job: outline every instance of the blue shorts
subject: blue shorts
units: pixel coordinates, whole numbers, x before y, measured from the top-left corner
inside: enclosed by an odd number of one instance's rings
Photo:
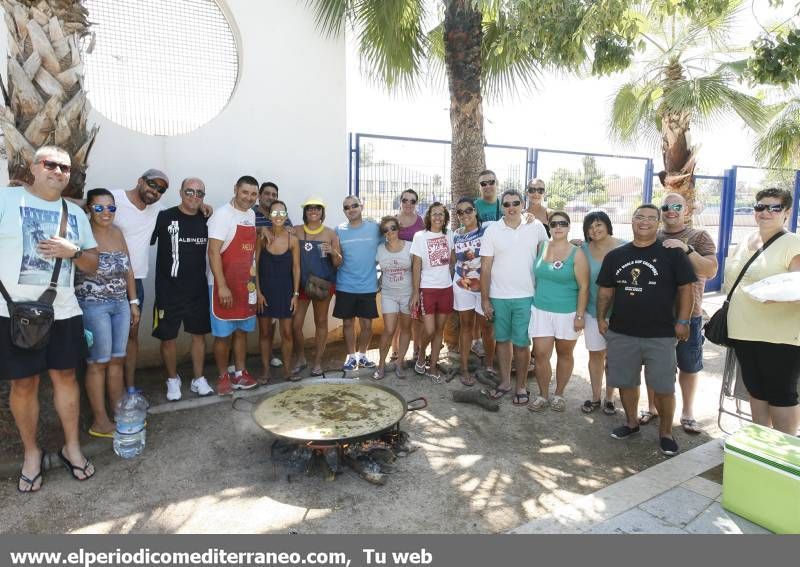
[[[123,299],[110,301],[88,301],[80,304],[83,314],[84,328],[92,333],[93,341],[87,360],[90,363],[107,363],[113,358],[122,358],[126,356],[126,349],[130,327],[131,314],[129,301]]]
[[[500,342],[511,342],[514,346],[521,347],[531,346],[528,331],[531,315],[532,297],[525,298],[503,299],[490,298],[491,303],[494,310],[494,321],[495,341]]]
[[[256,315],[240,320],[225,320],[217,318],[213,313],[213,308],[209,308],[210,316],[211,332],[212,336],[220,338],[226,338],[232,335],[235,331],[254,332],[256,327]],[[209,285],[209,305],[213,305],[213,287]]]
[[[676,348],[677,366],[680,371],[687,373],[697,373],[703,369],[703,346],[705,339],[702,332],[703,321],[701,316],[691,318],[690,326],[690,334],[687,341],[679,341]]]

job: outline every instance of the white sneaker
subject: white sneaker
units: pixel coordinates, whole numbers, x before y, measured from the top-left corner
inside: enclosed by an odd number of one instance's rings
[[[197,394],[202,397],[214,394],[214,390],[210,386],[207,381],[205,377],[200,377],[191,381],[191,386],[190,388],[192,392]]]
[[[276,368],[282,367],[283,366],[283,362],[278,358],[277,357],[273,357],[270,361],[270,366]]]
[[[181,389],[181,378],[168,378],[166,382],[167,386],[167,392],[166,397],[168,401],[176,401],[180,400],[182,396]]]

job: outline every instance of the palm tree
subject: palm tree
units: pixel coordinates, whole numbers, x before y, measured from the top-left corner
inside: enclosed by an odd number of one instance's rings
[[[776,113],[764,131],[758,137],[753,150],[757,161],[769,168],[781,168],[793,169],[800,168],[800,95],[795,88],[784,93],[790,97],[783,102],[775,105]]]
[[[20,182],[29,182],[29,168],[35,149],[43,144],[55,144],[67,150],[72,158],[73,172],[64,196],[82,197],[88,156],[99,128],[87,129],[87,118],[90,108],[82,83],[83,73],[83,59],[79,43],[88,33],[87,11],[79,0],[0,0],[5,12],[5,19],[8,30],[8,88],[0,82],[5,106],[0,111],[0,125],[4,139],[10,179]]]
[[[641,13],[642,22],[650,22],[650,29],[644,28],[641,37],[646,46],[645,56],[635,70],[636,78],[621,86],[613,98],[609,125],[612,136],[623,143],[651,142],[655,147],[660,139],[664,170],[658,174],[665,189],[682,194],[692,210],[695,197],[693,173],[697,164],[698,146],[692,144],[690,130],[692,125],[708,126],[718,119],[735,114],[749,127],[759,131],[767,122],[769,111],[757,98],[744,92],[739,85],[744,62],[731,61],[730,55],[735,52],[728,44],[735,20],[742,6],[742,0],[730,0],[721,12],[688,18],[677,13],[665,14],[656,6]]]

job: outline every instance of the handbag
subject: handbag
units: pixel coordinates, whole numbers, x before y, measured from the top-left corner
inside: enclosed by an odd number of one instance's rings
[[[706,339],[715,344],[722,346],[730,346],[728,334],[727,318],[729,303],[734,292],[749,267],[752,263],[765,249],[786,232],[782,231],[774,235],[755,252],[753,256],[749,259],[740,272],[735,282],[731,288],[721,308],[707,321],[703,328],[704,334]]]
[[[311,299],[318,300],[324,300],[330,297],[330,292],[332,283],[324,279],[314,275],[309,275],[306,282],[304,289],[305,294],[309,296]]]
[[[58,281],[62,263],[62,259],[57,257],[53,270],[50,283],[36,301],[14,302],[11,298],[1,280],[0,283],[0,292],[5,300],[9,311],[11,343],[18,348],[28,350],[35,350],[43,348],[48,344],[51,330],[55,319],[53,304],[56,297]],[[68,212],[66,201],[62,198],[62,215],[59,233],[60,237],[65,238]]]

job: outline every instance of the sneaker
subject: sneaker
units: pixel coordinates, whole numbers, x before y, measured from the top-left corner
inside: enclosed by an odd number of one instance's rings
[[[369,360],[366,356],[367,355],[362,355],[358,360],[358,366],[361,368],[374,368],[376,367],[376,363]]]
[[[247,370],[243,370],[241,376],[235,376],[235,375],[231,377],[231,385],[233,389],[240,390],[248,390],[259,386],[256,380],[252,378]]]
[[[665,437],[661,437],[659,442],[660,446],[660,450],[663,455],[671,457],[677,455],[679,451],[678,445],[673,438]]]
[[[352,356],[348,355],[346,360],[342,367],[342,370],[347,371],[355,371],[358,367],[358,362],[356,358]]]
[[[627,425],[623,425],[614,429],[611,433],[611,437],[617,439],[624,439],[632,435],[636,434],[640,432],[640,427],[631,428]]]
[[[486,355],[484,346],[482,340],[478,339],[478,340],[473,341],[470,349],[472,353],[473,353],[480,358],[482,358]]]
[[[202,397],[214,394],[213,388],[211,388],[207,381],[205,377],[201,377],[193,380],[192,379],[190,388],[191,392],[195,393]]]
[[[181,389],[181,379],[178,377],[174,378],[168,378],[166,382],[167,390],[166,397],[168,401],[176,401],[180,400],[182,396]]]
[[[276,368],[282,367],[283,366],[283,362],[278,358],[277,357],[273,357],[270,361],[270,366]]]
[[[220,396],[231,395],[233,392],[230,377],[230,375],[226,373],[218,378],[217,385],[217,394]]]

